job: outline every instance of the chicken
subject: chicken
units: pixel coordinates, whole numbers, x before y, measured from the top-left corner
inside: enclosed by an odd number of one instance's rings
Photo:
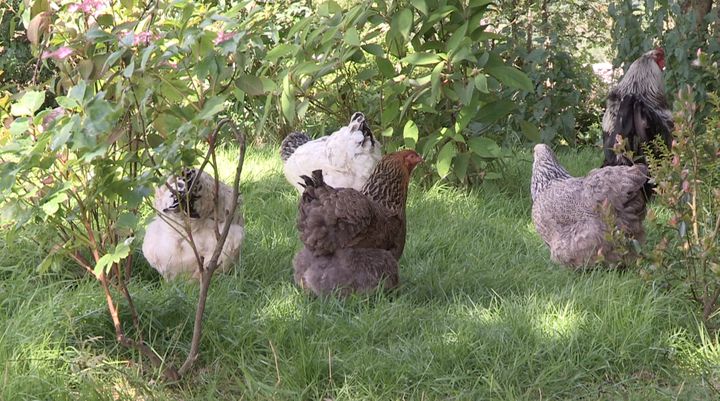
[[[225,271],[237,260],[244,237],[244,221],[241,214],[230,215],[233,200],[232,189],[220,181],[218,188],[217,208],[215,200],[215,179],[204,172],[198,175],[198,171],[194,169],[185,169],[181,175],[170,177],[165,184],[156,189],[154,204],[157,215],[147,227],[142,249],[146,259],[166,280],[170,280],[183,273],[189,273],[194,278],[199,279],[198,263],[185,228],[185,220],[187,220],[198,255],[207,263],[211,258],[217,243],[216,232],[222,232],[225,222],[229,220],[231,225],[225,244],[218,260],[219,269]],[[176,196],[170,188],[175,189]]]
[[[549,247],[554,262],[577,268],[602,261],[617,262],[622,258],[622,245],[613,240],[613,232],[617,229],[625,237],[642,243],[645,237],[643,223],[646,212],[646,203],[642,189],[647,179],[647,166],[640,164],[629,166],[611,166],[592,170],[584,177],[572,177],[558,162],[553,152],[546,144],[535,145],[531,184],[532,218],[538,233]]]
[[[314,256],[307,247],[303,247],[301,251],[294,257],[294,278],[296,283],[315,294],[324,296],[336,293],[341,296],[347,296],[353,293],[359,294],[372,292],[382,285],[384,290],[391,290],[397,287],[399,283],[398,262],[389,251],[381,249],[349,248],[341,249],[329,256]]]
[[[324,182],[322,171],[313,171],[312,178],[303,175],[305,190],[302,195],[299,207],[298,228],[304,247],[294,258],[295,281],[302,287],[306,288],[318,295],[325,294],[335,289],[342,289],[341,293],[364,292],[377,287],[384,280],[386,290],[397,285],[397,262],[403,253],[406,236],[406,220],[405,209],[409,182],[412,171],[423,160],[414,150],[404,150],[385,156],[377,165],[361,191],[350,188],[333,188]]]
[[[631,165],[635,162],[646,164],[643,146],[647,144],[654,150],[654,156],[659,156],[659,151],[650,143],[660,136],[666,147],[670,148],[672,140],[673,121],[666,97],[662,73],[665,65],[664,50],[659,47],[646,53],[633,62],[617,86],[610,91],[607,101],[606,110],[602,120],[604,155],[603,166]],[[631,160],[625,155],[615,153],[619,135],[626,143],[626,148],[632,152],[636,160]],[[645,188],[646,198],[652,191],[652,186],[648,182]]]
[[[353,188],[359,191],[366,182],[381,157],[381,145],[374,138],[362,113],[356,112],[352,116],[348,125],[328,136],[312,140],[305,134],[296,132],[289,135],[283,140],[280,150],[280,154],[284,164],[284,172],[287,179],[302,194],[303,188],[300,183],[302,175],[310,175],[313,170],[322,170],[325,182],[329,185],[336,188]]]

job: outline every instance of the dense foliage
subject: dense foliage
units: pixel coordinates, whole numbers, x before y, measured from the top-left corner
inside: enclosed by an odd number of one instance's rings
[[[653,217],[663,236],[650,255],[650,265],[643,271],[652,277],[672,286],[684,288],[701,307],[703,321],[711,330],[720,328],[718,317],[720,305],[720,95],[716,92],[708,94],[708,117],[703,121],[695,120],[699,109],[690,86],[678,94],[679,109],[676,120],[677,128],[674,134],[673,147],[661,158],[652,161],[651,167],[658,184],[658,203],[667,208],[670,213],[669,222]],[[715,80],[720,78],[720,71],[710,58],[704,56],[701,62]],[[702,125],[706,129],[700,134]]]
[[[628,0],[620,0],[611,4],[609,11],[613,18],[613,45],[615,52],[614,66],[628,68],[630,63],[646,51],[656,46],[662,46],[666,51],[666,62],[665,79],[668,93],[674,95],[689,85],[693,87],[693,96],[698,105],[698,121],[702,121],[711,108],[705,109],[707,93],[720,90],[716,79],[709,79],[708,75],[701,70],[697,61],[700,54],[705,54],[717,58],[720,53],[720,19],[717,6],[711,10],[712,1],[706,0],[689,1],[685,0],[656,1],[646,0],[639,2]]]
[[[301,129],[319,136],[346,122],[353,111],[364,111],[388,152],[399,147],[415,148],[426,158],[425,177],[462,185],[500,178],[503,160],[512,154],[506,146],[543,141],[573,145],[597,140],[597,135],[577,134],[593,129],[601,116],[603,93],[589,66],[594,57],[591,48],[602,45],[605,7],[571,1],[558,4],[543,0],[421,0],[338,2],[189,1],[99,0],[63,1],[10,1],[0,16],[2,86],[0,90],[0,186],[3,221],[20,230],[29,223],[42,225],[57,235],[39,244],[46,252],[40,271],[67,266],[69,259],[101,279],[112,272],[128,301],[126,282],[137,237],[141,237],[151,189],[180,168],[209,161],[217,176],[213,150],[220,141],[234,139],[228,132],[217,132],[218,121],[230,116],[255,143],[275,143],[290,131]],[[695,44],[711,55],[719,51],[709,36],[711,23],[698,25],[693,14],[679,13],[679,4],[647,1],[645,15],[635,13],[635,2],[623,2],[608,11],[614,16],[618,60],[633,60],[656,37],[663,37],[668,49],[670,89],[682,83],[694,83],[697,102],[718,85],[689,65]],[[578,42],[577,35],[597,39]]]

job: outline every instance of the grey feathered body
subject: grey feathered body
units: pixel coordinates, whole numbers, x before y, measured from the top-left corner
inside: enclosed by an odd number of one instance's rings
[[[647,180],[647,167],[641,164],[630,166],[614,166],[591,170],[585,177],[572,177],[557,161],[550,148],[545,145],[536,145],[531,188],[533,201],[532,218],[537,231],[550,249],[551,258],[554,262],[578,268],[598,262],[601,256],[608,263],[620,260],[621,253],[617,243],[611,239],[610,233],[618,228],[627,238],[643,242],[645,235],[643,225],[646,209],[642,188]]]
[[[352,248],[341,249],[330,255],[320,256],[315,255],[306,246],[293,259],[295,282],[302,288],[310,291],[317,295],[329,295],[335,293],[342,296],[347,296],[353,293],[366,293],[375,291],[382,285],[382,290],[390,290],[398,286],[399,282],[398,262],[390,252],[382,249]]]

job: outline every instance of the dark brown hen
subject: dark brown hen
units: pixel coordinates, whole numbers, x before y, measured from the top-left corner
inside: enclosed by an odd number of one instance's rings
[[[342,296],[346,296],[352,293],[363,293],[372,292],[382,284],[383,290],[391,290],[399,285],[398,262],[389,251],[380,249],[351,248],[341,249],[329,256],[316,256],[305,246],[295,257],[293,261],[295,282],[303,288],[311,291],[317,295],[328,295],[335,293]]]
[[[303,175],[305,190],[301,198],[298,225],[301,239],[305,246],[296,256],[293,262],[296,284],[318,295],[326,295],[337,291],[339,295],[369,292],[381,286],[385,289],[395,288],[399,283],[398,261],[403,252],[406,234],[405,207],[411,171],[423,160],[415,151],[407,150],[387,155],[379,162],[362,191],[346,188],[334,188],[324,183],[321,170],[314,171],[312,178]]]
[[[349,188],[334,188],[324,183],[321,170],[313,171],[313,178],[303,176],[305,189],[301,198],[298,225],[302,242],[315,255],[330,255],[342,248],[374,248],[389,250],[397,260],[401,257],[404,248],[406,224],[405,219],[405,206],[410,175],[414,167],[423,160],[417,153],[411,150],[404,150],[383,157],[374,170],[363,189],[359,191]]]

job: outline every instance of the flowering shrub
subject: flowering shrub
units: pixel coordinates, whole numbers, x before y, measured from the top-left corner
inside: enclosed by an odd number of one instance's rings
[[[657,202],[669,211],[670,215],[667,222],[652,214],[648,218],[655,222],[661,233],[661,240],[649,256],[650,265],[641,272],[648,277],[660,280],[670,285],[686,289],[693,299],[701,305],[702,320],[709,329],[719,328],[718,312],[720,308],[720,98],[717,93],[709,93],[710,104],[705,106],[712,111],[704,122],[696,121],[697,109],[691,87],[687,88],[678,94],[680,110],[676,118],[676,127],[672,149],[663,158],[651,160],[651,173],[657,182]],[[716,62],[713,69],[717,80],[718,72]]]
[[[344,10],[332,0],[319,6],[316,12],[283,2],[241,1],[226,8],[214,4],[183,0],[166,3],[129,0],[33,1],[23,13],[27,39],[33,44],[37,67],[56,71],[49,79],[17,90],[12,102],[4,101],[0,174],[3,216],[19,228],[30,222],[41,224],[57,232],[56,241],[45,245],[48,255],[38,268],[45,270],[70,259],[100,280],[120,343],[138,350],[173,379],[183,375],[196,358],[203,306],[213,268],[203,278],[191,352],[180,370],[163,363],[145,344],[127,285],[136,237],[142,232],[141,209],[154,188],[183,166],[214,164],[214,148],[225,135],[219,128],[229,114],[257,139],[270,122],[281,133],[293,128],[312,111],[317,121],[333,115],[343,122],[356,109],[377,117],[374,126],[390,147],[404,145],[434,157],[437,174],[463,182],[473,169],[482,171],[502,154],[494,140],[484,135],[490,124],[507,117],[514,107],[505,94],[533,89],[529,79],[478,40],[488,38],[479,22],[489,9],[490,1],[426,1],[394,4],[364,2]],[[128,300],[137,338],[125,335],[112,288]]]

